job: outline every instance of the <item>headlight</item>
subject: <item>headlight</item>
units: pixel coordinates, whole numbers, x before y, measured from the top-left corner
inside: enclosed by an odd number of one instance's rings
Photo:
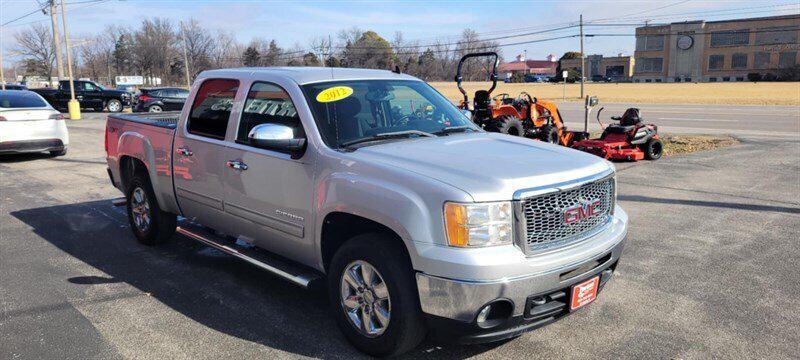
[[[445,215],[445,223],[448,245],[458,247],[480,247],[511,244],[513,235],[512,216],[512,207],[510,202],[499,202],[466,204],[447,202],[444,209]]]

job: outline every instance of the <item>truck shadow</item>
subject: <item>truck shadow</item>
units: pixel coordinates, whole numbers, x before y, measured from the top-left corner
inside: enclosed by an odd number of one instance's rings
[[[359,358],[364,357],[346,342],[329,313],[324,290],[306,291],[291,285],[267,273],[227,255],[178,235],[169,243],[156,247],[146,247],[137,243],[131,234],[123,208],[115,208],[106,200],[21,210],[10,214],[31,227],[34,233],[75,258],[103,272],[104,276],[64,276],[64,286],[103,286],[110,283],[126,283],[190,319],[222,333],[273,348],[303,356],[323,358]],[[462,358],[473,356],[491,349],[497,346],[455,346],[426,342],[406,356],[406,358],[425,358],[429,357]],[[49,309],[29,309],[25,312],[45,312]]]

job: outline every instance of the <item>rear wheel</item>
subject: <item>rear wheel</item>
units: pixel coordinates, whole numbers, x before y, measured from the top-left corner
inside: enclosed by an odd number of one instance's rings
[[[365,234],[354,237],[341,246],[332,258],[328,276],[328,289],[331,303],[337,323],[348,340],[359,350],[372,356],[381,357],[396,355],[406,352],[416,347],[425,338],[425,329],[412,267],[407,256],[397,256],[406,252],[393,238],[379,234]]]
[[[652,138],[642,145],[642,150],[645,154],[645,158],[648,160],[657,160],[662,156],[663,152],[663,143],[658,139]]]
[[[162,106],[154,105],[152,105],[148,107],[148,112],[154,113],[157,112],[161,112],[164,110],[160,107]]]
[[[559,144],[559,138],[558,131],[556,127],[551,125],[546,125],[541,129],[540,136],[540,140],[550,143],[555,144]]]
[[[127,212],[131,228],[138,241],[146,245],[155,245],[163,243],[170,239],[175,232],[177,219],[176,215],[161,210],[159,206],[149,180],[145,174],[138,173],[133,176],[128,186],[127,199]]]
[[[524,133],[524,127],[520,119],[514,116],[509,115],[500,116],[496,121],[497,123],[497,132],[510,135],[517,136],[522,136]]]
[[[121,112],[123,109],[122,102],[116,99],[112,99],[107,102],[107,108],[109,112]]]

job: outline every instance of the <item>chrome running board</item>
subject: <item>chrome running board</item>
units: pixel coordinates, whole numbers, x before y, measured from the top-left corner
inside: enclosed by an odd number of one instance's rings
[[[256,247],[238,245],[231,240],[223,239],[207,230],[187,224],[177,227],[176,232],[199,242],[245,261],[271,273],[283,279],[307,289],[311,286],[314,281],[322,278],[321,274],[312,269],[278,257],[278,256]]]

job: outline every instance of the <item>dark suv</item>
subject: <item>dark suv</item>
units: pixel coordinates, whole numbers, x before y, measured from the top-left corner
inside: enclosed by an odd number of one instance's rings
[[[150,112],[173,111],[181,111],[189,93],[189,90],[178,88],[169,88],[165,87],[161,88],[141,89],[136,105],[133,109],[134,112]]]

